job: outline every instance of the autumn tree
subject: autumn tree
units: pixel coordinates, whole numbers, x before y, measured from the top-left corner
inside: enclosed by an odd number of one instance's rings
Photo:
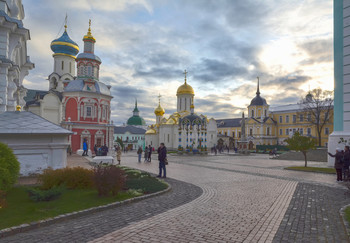
[[[319,88],[311,91],[299,102],[300,110],[299,115],[303,115],[307,122],[312,124],[316,130],[318,142],[318,146],[322,146],[321,139],[322,131],[326,124],[333,122],[333,92],[325,90]]]
[[[298,152],[302,152],[304,156],[305,162],[305,167],[307,167],[307,154],[308,150],[313,149],[314,149],[316,144],[316,140],[313,138],[305,136],[300,135],[299,132],[295,132],[293,136],[292,137],[285,140],[285,141],[288,145],[287,146],[290,150],[294,150]]]

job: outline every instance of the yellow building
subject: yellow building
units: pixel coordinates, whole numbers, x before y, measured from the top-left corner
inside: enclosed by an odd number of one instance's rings
[[[272,107],[269,106],[264,98],[260,96],[259,85],[259,79],[258,83],[256,95],[252,100],[248,108],[248,116],[246,119],[246,135],[249,142],[249,149],[255,149],[255,145],[286,145],[284,140],[292,136],[297,131],[302,135],[314,137],[317,141],[318,137],[316,126],[310,122],[311,116],[303,112],[299,104],[294,104]],[[235,147],[237,146],[237,142],[241,136],[241,118],[234,118],[232,119],[217,119],[218,134],[218,138],[228,141],[228,138]],[[325,124],[321,132],[321,146],[327,146],[328,138],[329,134],[333,132],[333,118],[330,122]]]

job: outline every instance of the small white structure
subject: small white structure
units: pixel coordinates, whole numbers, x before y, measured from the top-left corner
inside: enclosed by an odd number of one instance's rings
[[[73,133],[65,129],[46,120],[41,117],[30,112],[22,112],[16,111],[12,112],[8,111],[0,114],[0,142],[7,144],[13,151],[20,163],[20,174],[24,176],[35,173],[39,173],[43,170],[49,167],[57,169],[66,167],[67,161],[67,148],[69,144],[68,137]]]
[[[97,164],[101,163],[114,164],[114,158],[111,156],[95,156],[92,161],[93,162]]]

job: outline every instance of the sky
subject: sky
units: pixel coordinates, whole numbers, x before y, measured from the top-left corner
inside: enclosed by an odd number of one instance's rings
[[[95,53],[103,60],[100,69],[100,81],[112,86],[113,99],[111,104],[112,120],[119,125],[124,124],[131,115],[137,98],[140,114],[148,125],[155,122],[154,110],[158,104],[158,95],[161,94],[161,103],[167,117],[176,111],[176,89],[184,83],[184,70],[188,70],[187,81],[195,91],[194,103],[196,112],[217,119],[241,117],[241,112],[247,112],[247,107],[256,94],[257,78],[260,77],[260,93],[270,106],[275,106],[296,103],[311,89],[318,88],[333,90],[333,18],[332,1],[325,0],[162,0],[23,0],[25,13],[24,26],[30,30],[31,39],[28,43],[28,54],[36,66],[24,79],[24,87],[31,89],[48,90],[49,84],[47,78],[53,71],[53,60],[50,42],[62,35],[65,16],[68,15],[68,33],[71,39],[75,41],[83,52],[83,36],[87,33],[89,18],[92,22],[91,31],[96,40]]]

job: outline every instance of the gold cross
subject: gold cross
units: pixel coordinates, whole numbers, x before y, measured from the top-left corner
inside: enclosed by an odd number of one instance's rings
[[[185,69],[183,74],[185,74],[185,84],[187,80],[186,81],[187,73],[188,73]]]

